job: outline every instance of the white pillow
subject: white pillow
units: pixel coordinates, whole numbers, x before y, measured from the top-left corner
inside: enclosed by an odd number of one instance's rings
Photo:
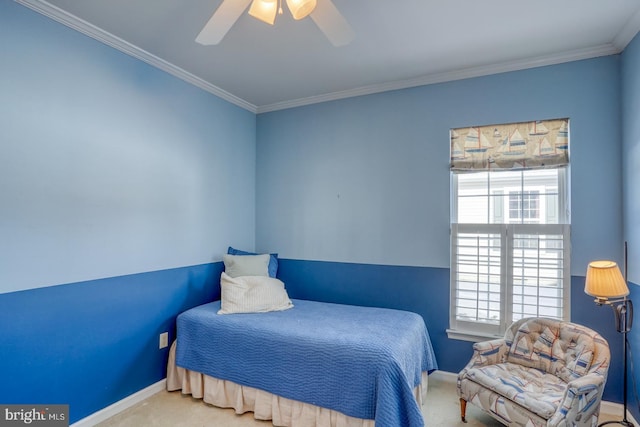
[[[270,259],[270,254],[254,255],[230,255],[226,254],[222,256],[225,267],[225,271],[230,277],[249,276],[268,276],[268,267]]]
[[[221,275],[221,308],[217,314],[248,313],[253,313],[285,310],[294,307],[284,287],[284,283],[278,279],[265,276],[243,276],[234,278],[223,272]]]

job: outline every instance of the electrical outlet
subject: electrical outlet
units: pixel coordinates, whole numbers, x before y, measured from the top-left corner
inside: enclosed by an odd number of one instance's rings
[[[159,349],[162,349],[168,347],[168,332],[164,332],[160,334],[159,339]]]

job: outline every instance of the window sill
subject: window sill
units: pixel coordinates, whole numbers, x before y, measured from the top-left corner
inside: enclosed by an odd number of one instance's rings
[[[503,338],[502,336],[486,333],[467,331],[457,330],[451,329],[447,329],[446,331],[449,339],[462,340],[462,341],[479,342]]]

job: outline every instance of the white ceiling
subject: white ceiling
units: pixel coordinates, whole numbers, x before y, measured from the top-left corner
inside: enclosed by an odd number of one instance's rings
[[[169,72],[242,107],[255,112],[263,112],[357,95],[613,54],[622,51],[640,29],[640,0],[538,0],[534,1],[494,0],[332,0],[357,34],[348,46],[334,47],[309,17],[295,22],[284,5],[285,13],[278,16],[274,26],[268,26],[244,13],[218,46],[203,46],[193,41],[221,2],[216,0],[15,0],[20,3]]]

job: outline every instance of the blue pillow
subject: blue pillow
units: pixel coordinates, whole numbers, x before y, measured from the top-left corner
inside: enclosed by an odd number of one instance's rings
[[[270,277],[275,278],[277,274],[278,267],[278,263],[277,254],[270,254],[270,258],[268,268],[268,273]],[[227,254],[232,255],[260,255],[256,253],[239,250],[229,246]]]

